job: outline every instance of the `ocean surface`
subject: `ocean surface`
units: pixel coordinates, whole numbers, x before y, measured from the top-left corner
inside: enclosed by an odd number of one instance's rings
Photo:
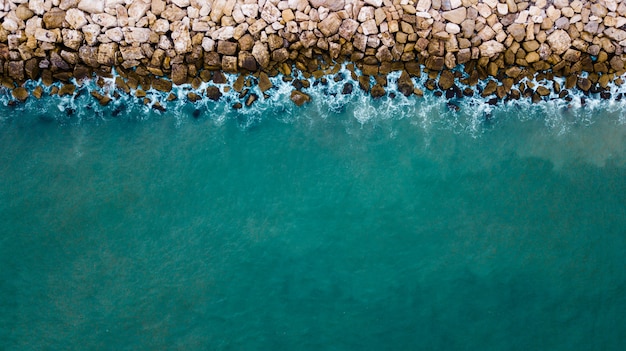
[[[444,99],[427,93],[425,97],[370,99],[359,93],[343,97],[340,84],[315,87],[314,102],[298,109],[287,99],[291,88],[282,84],[247,110],[232,111],[228,93],[221,102],[184,103],[183,99],[166,104],[167,112],[160,112],[124,97],[102,108],[81,89],[78,97],[50,97],[16,106],[0,103],[0,350],[625,350],[626,346],[626,111],[622,102],[575,97],[572,102],[512,103],[493,107],[480,100],[459,100],[460,112],[452,112]]]

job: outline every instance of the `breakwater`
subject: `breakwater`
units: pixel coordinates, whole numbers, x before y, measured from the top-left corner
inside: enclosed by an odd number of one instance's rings
[[[479,94],[494,101],[527,97],[536,102],[547,96],[568,97],[568,89],[576,89],[610,98],[609,83],[621,84],[624,71],[623,49],[626,44],[626,4],[613,1],[558,1],[394,0],[298,0],[278,1],[202,0],[142,1],[53,0],[9,1],[4,0],[0,33],[0,56],[2,83],[17,101],[42,96],[44,89],[29,90],[23,87],[24,81],[40,79],[45,86],[60,82],[58,87],[44,92],[59,95],[73,94],[82,80],[96,76],[111,77],[113,69],[118,73],[110,93],[91,92],[104,105],[122,91],[142,98],[149,89],[168,93],[174,85],[189,84],[196,89],[207,81],[223,86],[209,86],[203,93],[190,92],[187,97],[191,102],[204,98],[216,100],[232,88],[239,93],[245,106],[254,103],[256,96],[246,93],[251,85],[257,85],[263,94],[270,94],[273,86],[270,77],[282,74],[284,80],[293,80],[292,100],[300,106],[312,98],[305,92],[310,82],[294,78],[294,71],[302,72],[303,77],[320,79],[337,73],[344,62],[359,87],[375,97],[385,96],[389,72],[402,71],[395,83],[403,95],[421,94],[423,89],[434,90],[449,97]],[[527,84],[528,80],[553,82],[555,76],[564,77],[564,84]],[[239,78],[229,85],[223,73],[239,74]],[[412,77],[428,76],[423,86],[416,86]]]

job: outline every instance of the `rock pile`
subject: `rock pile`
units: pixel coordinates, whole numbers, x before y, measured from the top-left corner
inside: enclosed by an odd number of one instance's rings
[[[600,91],[624,71],[624,52],[626,45],[626,2],[611,0],[586,1],[544,0],[172,0],[0,0],[0,74],[3,86],[17,90],[12,94],[21,100],[26,98],[22,89],[18,89],[26,79],[42,79],[45,84],[100,75],[108,76],[114,66],[124,78],[116,85],[122,90],[153,88],[162,91],[170,91],[172,83],[197,85],[204,80],[225,83],[222,72],[253,74],[264,92],[272,88],[267,77],[282,73],[288,76],[294,68],[317,78],[332,72],[332,64],[346,60],[356,64],[363,76],[383,77],[391,71],[403,70],[400,91],[407,95],[419,92],[408,77],[421,75],[421,67],[425,66],[430,78],[438,79],[437,84],[427,83],[426,88],[444,91],[455,89],[458,73],[448,71],[463,63],[469,76],[463,82],[472,85],[480,79],[495,78],[481,93],[485,96],[493,94],[500,98],[524,95],[526,89],[515,92],[513,88],[523,77],[533,77],[540,71],[567,77],[566,89],[577,87],[586,91]],[[368,79],[361,79],[359,85],[376,96],[385,95],[381,78],[372,88]],[[292,97],[298,105],[309,101],[309,97],[296,92]],[[547,96],[544,89],[533,89],[531,95]],[[580,72],[590,72],[587,77],[581,79]]]

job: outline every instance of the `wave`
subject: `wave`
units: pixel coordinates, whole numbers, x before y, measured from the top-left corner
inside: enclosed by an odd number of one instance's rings
[[[103,107],[90,95],[91,91],[112,95],[115,90],[115,71],[112,78],[103,78],[104,84],[100,87],[94,78],[80,83],[72,81],[78,87],[72,96],[50,95],[51,90],[60,88],[60,82],[47,87],[40,81],[28,81],[25,87],[32,92],[38,85],[45,91],[42,99],[29,98],[24,104],[15,104],[10,92],[5,89],[0,90],[0,121],[6,123],[29,114],[36,114],[40,120],[57,122],[61,124],[100,123],[113,119],[145,120],[151,118],[173,118],[179,123],[198,118],[205,118],[220,126],[232,120],[243,129],[251,128],[269,119],[290,123],[304,119],[341,119],[360,126],[376,125],[392,120],[406,120],[424,130],[441,129],[478,136],[504,120],[515,119],[522,121],[541,120],[548,129],[557,134],[566,134],[571,128],[592,124],[599,118],[609,118],[617,125],[626,125],[626,99],[620,99],[626,92],[626,87],[613,84],[609,89],[612,99],[578,90],[570,90],[567,98],[561,98],[553,90],[539,102],[533,102],[531,97],[522,97],[518,100],[495,101],[494,96],[482,97],[477,93],[470,97],[431,91],[425,88],[428,78],[426,74],[411,78],[415,86],[423,89],[423,96],[405,96],[395,87],[401,72],[393,72],[387,75],[386,95],[376,99],[360,89],[358,81],[351,78],[351,73],[344,64],[337,73],[318,79],[305,77],[295,70],[291,80],[281,75],[270,77],[273,87],[265,94],[253,83],[245,96],[231,88],[237,79],[237,75],[227,73],[225,84],[203,83],[195,89],[189,84],[174,86],[169,94],[149,88],[145,97],[137,98],[135,88],[128,95],[122,92],[107,105]],[[311,96],[312,101],[301,108],[289,101],[295,79],[310,86],[301,90]],[[564,87],[565,79],[557,77],[552,81],[523,79],[517,84],[552,87],[555,82]],[[217,87],[222,95],[216,102],[204,96],[205,89],[212,86]],[[488,81],[480,81],[476,87],[466,86],[457,82],[458,92],[468,89],[481,92]],[[190,92],[204,97],[192,103],[187,97]],[[246,99],[251,96],[257,98],[250,106],[246,106]],[[377,83],[371,78],[371,85]],[[176,97],[173,101],[170,94]]]

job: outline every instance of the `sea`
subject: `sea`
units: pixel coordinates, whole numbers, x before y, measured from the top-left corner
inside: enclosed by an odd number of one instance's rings
[[[397,73],[389,76],[388,96],[375,100],[360,91],[344,69],[343,80],[310,81],[311,102],[298,108],[288,99],[293,86],[276,76],[267,97],[255,88],[259,99],[250,107],[233,109],[238,93],[225,89],[221,101],[187,102],[188,85],[175,88],[176,101],[167,102],[159,92],[148,90],[149,105],[159,101],[166,110],[162,112],[123,94],[105,107],[89,96],[89,89],[108,90],[88,81],[74,96],[47,96],[14,105],[8,91],[0,91],[0,350],[574,350],[626,350],[626,102],[573,92],[567,100],[550,96],[536,105],[525,99],[492,105],[480,97],[448,100],[427,90],[424,96],[405,97],[393,88]],[[346,82],[354,85],[353,94],[342,94]],[[614,97],[626,90],[612,87]],[[30,90],[41,82],[28,82]]]

